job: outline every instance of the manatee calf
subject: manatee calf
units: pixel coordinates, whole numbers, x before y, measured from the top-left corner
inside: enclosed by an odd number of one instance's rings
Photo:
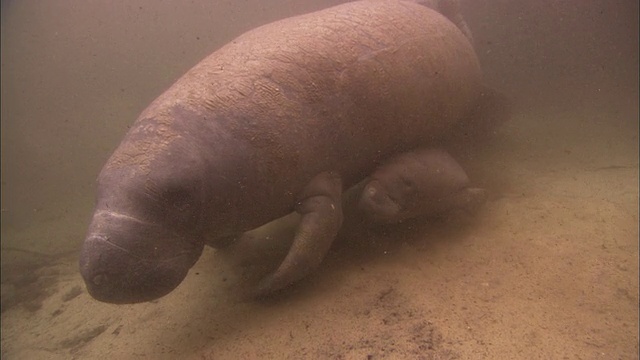
[[[257,292],[264,294],[283,288],[305,276],[321,262],[342,223],[341,191],[369,176],[384,160],[416,148],[428,147],[466,118],[482,99],[482,74],[470,41],[456,25],[434,10],[413,2],[393,1],[358,1],[264,25],[241,35],[197,64],[143,111],[98,175],[96,208],[80,255],[80,270],[90,294],[98,300],[115,303],[133,303],[159,298],[178,286],[207,245],[221,248],[244,232],[294,211],[301,215],[291,248],[280,266],[260,283]]]
[[[485,190],[477,188],[469,187],[469,180],[464,170],[446,151],[439,149],[422,149],[402,154],[378,168],[366,182],[359,197],[357,207],[373,220],[386,223],[397,223],[407,219],[440,215],[453,210],[475,211],[486,199]]]
[[[458,211],[472,215],[486,200],[486,190],[471,187],[467,174],[457,162],[443,149],[419,149],[398,155],[387,161],[375,170],[373,174],[344,193],[342,203],[343,212],[348,219],[360,221],[365,220],[364,227],[368,222],[385,224],[398,223],[408,219],[432,218]],[[294,212],[243,234],[227,249],[227,253],[240,265],[250,265],[284,257],[294,238],[296,229],[299,225],[300,215]]]

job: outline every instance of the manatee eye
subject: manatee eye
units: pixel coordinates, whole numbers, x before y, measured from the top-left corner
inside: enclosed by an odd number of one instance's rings
[[[184,185],[176,183],[160,183],[148,180],[145,184],[146,193],[154,200],[154,204],[160,208],[169,206],[181,208],[187,205],[190,201],[191,196],[189,190]]]
[[[174,210],[182,212],[187,211],[192,207],[193,199],[192,192],[188,189],[184,187],[180,186],[171,186],[163,192],[162,198],[165,203],[173,207]]]

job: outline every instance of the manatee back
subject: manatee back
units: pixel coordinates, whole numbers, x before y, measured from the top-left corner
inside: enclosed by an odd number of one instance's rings
[[[264,25],[241,35],[200,62],[157,99],[141,114],[128,135],[129,139],[145,139],[143,144],[125,140],[112,159],[116,162],[132,161],[143,149],[146,159],[162,158],[153,152],[166,152],[188,147],[198,152],[201,173],[210,178],[205,192],[216,195],[207,201],[220,212],[229,203],[234,203],[234,209],[251,209],[251,213],[238,216],[230,210],[225,217],[243,221],[236,227],[251,228],[290,211],[296,197],[311,178],[324,171],[331,170],[340,173],[347,188],[372,172],[381,161],[397,153],[432,143],[461,119],[478,96],[481,72],[473,47],[463,33],[441,14],[415,3],[395,1],[358,1]]]
[[[262,151],[260,156],[266,159],[304,164],[305,171],[316,172],[340,162],[343,173],[370,163],[377,157],[397,150],[399,146],[411,147],[428,141],[458,120],[475,97],[480,79],[480,69],[471,44],[457,27],[437,12],[415,3],[383,1],[359,1],[265,25],[242,35],[205,59],[190,71],[152,105],[145,113],[158,113],[161,108],[179,104],[203,115],[202,120],[211,122]],[[345,157],[352,158],[354,151],[359,163],[345,163]]]

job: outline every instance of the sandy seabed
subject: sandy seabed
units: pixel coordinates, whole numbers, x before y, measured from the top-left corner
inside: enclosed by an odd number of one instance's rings
[[[150,303],[118,306],[96,302],[87,294],[77,268],[77,251],[52,256],[52,249],[30,247],[36,239],[83,232],[86,224],[71,214],[16,233],[3,229],[2,274],[2,359],[10,359],[360,359],[638,359],[638,126],[623,126],[615,117],[634,116],[602,108],[599,113],[554,111],[520,112],[503,129],[482,162],[477,181],[491,191],[491,200],[472,221],[461,223],[433,222],[381,229],[351,227],[340,234],[340,243],[315,274],[286,293],[268,301],[253,301],[239,297],[237,291],[245,270],[231,266],[225,257],[208,248],[180,287],[165,298]]]

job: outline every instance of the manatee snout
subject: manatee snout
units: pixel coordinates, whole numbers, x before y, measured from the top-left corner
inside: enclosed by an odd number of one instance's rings
[[[81,251],[80,260],[80,271],[90,295],[100,301],[119,304],[149,301],[164,296],[177,287],[186,276],[189,270],[202,253],[203,245],[180,236],[169,229],[142,221],[129,216],[108,211],[96,211]]]
[[[366,184],[358,201],[358,208],[366,214],[370,218],[377,221],[392,222],[397,219],[402,210],[402,205],[390,195],[390,193],[383,183],[375,179],[370,181]]]

